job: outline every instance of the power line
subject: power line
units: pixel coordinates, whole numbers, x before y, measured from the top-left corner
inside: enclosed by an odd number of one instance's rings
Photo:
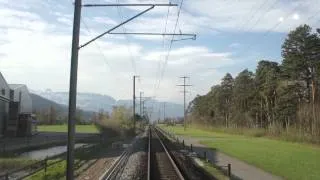
[[[94,43],[98,49],[98,50],[103,57],[104,61],[111,71],[113,69],[111,68],[109,63],[99,44],[97,44],[99,43],[95,41]],[[81,21],[84,26],[91,36],[91,31],[90,29],[83,19],[81,19]]]
[[[275,7],[278,2],[280,2],[280,0],[277,0],[270,6],[269,7],[265,13],[261,14],[257,20],[252,27],[247,30],[248,32],[252,30],[261,20],[264,16],[270,12],[272,8],[273,9]]]
[[[136,70],[136,66],[135,59],[132,53],[130,46],[130,41],[127,35],[124,35],[126,39],[127,43],[126,45],[127,45],[128,52],[129,52],[132,65],[134,75],[135,74],[137,74]],[[122,12],[119,6],[115,6],[117,7],[117,11],[119,16],[122,22],[123,18],[124,20],[122,13]],[[126,33],[126,29],[123,25],[122,28],[122,29],[124,33]],[[118,5],[120,2],[121,1],[117,0]],[[139,81],[140,83],[140,80]]]
[[[156,94],[158,87],[157,89],[158,80],[158,78],[160,82],[161,64],[161,56],[158,61],[157,71],[155,72],[157,72],[156,75],[156,81],[154,87],[154,96],[156,96]],[[165,23],[164,30],[164,34],[166,33],[167,29],[168,20],[170,12],[170,8],[168,5],[168,7]],[[165,49],[165,35],[163,35],[162,42],[162,47],[164,51]],[[154,106],[154,102],[153,101],[152,107]],[[169,4],[171,4],[170,0],[169,0]]]
[[[243,22],[242,24],[241,22],[241,24],[237,31],[240,31],[242,29],[244,29],[242,28],[246,26],[245,25],[249,22],[247,21],[251,18],[246,18]],[[248,14],[249,15],[251,15],[255,8],[255,6],[259,4],[259,2],[258,2],[254,4],[251,8]]]
[[[255,43],[256,42],[262,38],[266,36],[275,29],[283,22],[281,21],[279,21],[279,22],[263,33],[260,39],[257,40],[247,46],[247,48],[245,48],[244,52],[247,52]],[[288,19],[289,16],[297,9],[298,9],[299,6],[300,8],[300,4],[298,4],[295,8],[290,11],[283,19],[283,21],[287,19]]]
[[[98,50],[102,56],[105,63],[109,68],[112,72],[113,70],[110,65],[107,59],[107,58],[103,52],[100,45],[99,45],[97,41],[94,41],[94,43],[98,49]],[[84,19],[80,18],[82,19],[80,19],[81,21],[88,33],[92,36],[92,32],[89,27],[86,23]],[[72,0],[70,0],[71,4],[73,4]]]
[[[154,87],[154,96],[156,96],[157,86],[158,78],[160,78],[161,66],[160,68],[161,64],[161,56],[158,61],[157,69],[156,74],[156,81]],[[165,23],[164,30],[164,34],[166,33],[167,29],[168,20],[170,12],[170,8],[168,5],[168,7]],[[162,42],[162,47],[164,51],[165,49],[165,35],[163,35]],[[152,107],[153,109],[154,103],[153,101]],[[169,4],[171,4],[170,0],[169,0]]]
[[[155,89],[154,92],[155,90],[154,95],[155,95],[157,87],[158,77],[160,81],[160,76],[161,70],[160,72],[161,66],[160,68],[161,64],[161,58],[160,56],[158,63],[156,76],[157,78],[154,88]],[[170,7],[168,7],[166,18],[165,23],[164,30],[164,34],[166,33],[167,29],[168,20],[170,11]],[[162,42],[162,47],[164,51],[165,49],[165,35],[163,35]],[[170,0],[169,1],[169,3],[171,3]]]
[[[195,22],[191,22],[196,25],[198,26],[196,27],[200,27],[206,29],[207,29],[216,33],[221,33],[222,31],[216,28],[212,27],[208,25],[204,25],[199,23],[198,21],[193,21]],[[184,12],[192,16],[193,15],[192,12],[191,12],[185,8],[182,7],[181,9],[183,13]],[[181,40],[185,40],[187,39],[183,39]],[[208,24],[210,23],[205,23]]]
[[[102,58],[104,62],[109,69],[113,74],[116,74],[115,70],[113,69],[108,61],[108,60],[104,52],[103,52],[101,47],[97,41],[92,42],[95,44],[99,52],[103,58]],[[81,23],[82,23],[89,34],[92,35],[92,31],[91,30],[84,20],[85,19],[81,19]],[[114,76],[115,78],[119,80],[119,77],[118,76]]]
[[[118,28],[129,22],[138,17],[146,13],[151,10],[156,6],[154,5],[150,7],[141,12],[140,12],[137,14],[126,20],[115,26],[111,28],[99,35],[88,41],[82,45],[81,45],[77,48],[80,49],[88,45],[94,41],[106,35],[107,34],[108,34]]]
[[[162,71],[161,70],[160,78],[157,88],[159,88],[161,81],[163,78],[164,74],[167,64],[167,62],[169,58],[172,47],[172,44],[174,39],[174,35],[173,35],[171,40],[170,43],[169,48],[167,54],[165,58],[165,60]],[[184,0],[181,0],[177,15],[177,17],[173,33],[177,32],[176,31],[177,26],[179,19],[181,11],[181,10]]]
[[[259,10],[263,8],[262,7],[266,5],[269,0],[265,0],[256,10],[251,16],[250,18],[246,20],[244,26],[243,25],[243,30],[245,30],[245,28],[254,17],[256,13],[258,13]]]
[[[316,16],[320,14],[320,10],[319,10],[315,12],[316,13],[308,17],[306,21],[309,21],[316,17],[318,17]]]
[[[156,93],[160,86],[161,81],[163,77],[164,71],[166,67],[167,61],[171,50],[174,37],[175,36],[173,35],[171,40],[170,43],[167,53],[166,57],[165,55],[164,63],[162,68],[162,72],[160,69],[159,76],[159,80],[156,81],[155,92],[155,96],[156,94]],[[178,20],[179,20],[181,8],[183,3],[183,0],[181,0],[179,9],[177,15],[177,17],[174,29],[173,34],[175,34],[176,29]],[[169,11],[168,12],[166,22],[167,25]],[[163,44],[163,48],[165,49],[164,42]],[[165,38],[164,36],[163,39],[163,43],[165,39]],[[165,29],[166,31],[166,26]]]

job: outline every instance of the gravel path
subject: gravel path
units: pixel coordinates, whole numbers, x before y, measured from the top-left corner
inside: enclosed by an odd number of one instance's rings
[[[203,155],[205,150],[207,153],[207,157],[210,161],[215,163],[215,165],[220,166],[225,166],[229,163],[231,164],[231,168],[232,172],[233,175],[240,179],[251,180],[279,180],[283,178],[276,176],[254,166],[248,164],[242,161],[227,155],[218,151],[214,151],[204,145],[199,143],[202,139],[190,138],[192,137],[176,136],[178,137],[180,141],[184,140],[185,144],[189,146],[190,146],[191,143],[193,146],[193,150],[200,155]]]

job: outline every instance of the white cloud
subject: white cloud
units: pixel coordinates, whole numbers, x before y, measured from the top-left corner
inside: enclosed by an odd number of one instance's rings
[[[253,33],[265,31],[280,21],[284,22],[274,32],[286,32],[292,27],[300,23],[304,23],[305,19],[317,11],[316,0],[310,0],[310,3],[304,3],[295,11],[295,15],[291,13],[289,18],[284,18],[300,3],[294,2],[285,4],[281,2],[267,14],[264,14],[268,8],[275,0],[269,2],[261,9],[257,9],[251,21],[249,12],[252,6],[258,7],[265,0],[251,0],[241,1],[219,0],[214,1],[204,0],[201,1],[185,1],[176,31],[184,33],[200,33],[207,44],[202,44],[192,41],[185,47],[181,42],[173,45],[159,90],[154,88],[164,66],[164,61],[167,51],[161,49],[162,36],[129,36],[143,41],[125,41],[123,36],[108,35],[94,43],[80,50],[79,57],[79,91],[86,91],[112,95],[116,98],[131,98],[131,92],[133,69],[133,61],[142,80],[138,84],[138,88],[144,91],[146,96],[152,96],[155,92],[165,100],[181,101],[182,97],[176,85],[179,81],[179,75],[190,75],[193,95],[206,93],[214,83],[218,83],[225,72],[224,66],[231,66],[235,64],[233,54],[230,50],[234,50],[241,45],[236,41],[226,46],[228,50],[218,50],[211,48],[206,35],[220,35],[220,31],[233,32],[244,31],[252,28]],[[0,8],[0,67],[6,78],[11,83],[25,83],[32,89],[43,89],[50,88],[54,90],[68,91],[70,64],[71,37],[73,9],[70,2],[61,1],[21,0],[21,4],[7,1],[0,1],[4,6]],[[106,13],[104,8],[97,9],[83,14],[83,20],[90,29],[90,33],[81,23],[81,31],[80,44],[85,42],[120,22],[115,8]],[[144,15],[125,25],[127,32],[164,32],[166,15],[168,8],[156,8]],[[166,32],[173,33],[177,16],[177,7],[172,7],[168,18]],[[143,8],[122,8],[126,16],[130,17]],[[155,1],[124,0],[120,2],[142,2],[147,3]],[[59,4],[45,14],[42,9],[46,9],[55,4]],[[259,15],[263,15],[260,22],[253,26],[258,19]],[[314,18],[311,23],[318,24],[318,19]],[[166,3],[169,1],[162,0],[157,3]],[[166,36],[166,43],[172,37]],[[247,23],[244,29],[240,27]],[[121,28],[116,32],[122,32]]]
[[[58,16],[57,21],[67,25],[72,25],[72,21],[73,23],[72,19],[63,17],[59,17]]]
[[[231,48],[236,48],[240,47],[240,43],[234,42],[236,43],[232,43],[228,46]]]
[[[268,13],[266,13],[269,8],[274,4],[276,0],[268,2],[267,4],[263,6],[259,9],[258,6],[262,5],[265,1],[261,0],[233,1],[231,2],[227,0],[218,0],[214,1],[208,0],[201,1],[189,1],[186,3],[184,8],[190,12],[195,15],[197,14],[203,17],[208,19],[207,26],[215,27],[221,30],[230,31],[241,31],[249,28],[242,27],[244,23],[246,26],[253,27],[251,31],[259,31],[257,32],[265,31],[269,29],[273,26],[278,23],[279,17],[285,17],[292,14],[289,14],[293,11],[291,10],[296,9],[296,13],[303,14],[305,18],[310,16],[316,13],[319,5],[319,1],[315,0],[304,1],[284,2],[279,1]],[[286,24],[273,30],[277,32],[288,32],[292,27],[296,26],[296,21],[292,21],[289,17],[288,19],[284,19]],[[262,15],[259,24],[254,25],[260,15]],[[253,12],[251,11],[252,7],[255,7]]]
[[[301,19],[300,18],[299,14],[296,13],[291,17],[295,20]]]
[[[68,91],[70,60],[71,41],[70,26],[67,34],[59,31],[62,28],[58,25],[53,25],[34,13],[25,13],[18,11],[8,11],[6,16],[13,19],[3,24],[8,30],[6,35],[0,37],[5,43],[1,45],[0,54],[2,54],[0,64],[2,71],[10,83],[25,83],[32,89],[44,89],[49,88],[59,91]],[[126,46],[126,42],[120,42],[107,36],[106,38],[98,40],[100,50],[93,43],[79,51],[78,90],[107,94],[109,94],[117,98],[130,98],[131,90],[131,81],[133,73],[132,64],[132,55],[138,69],[139,75],[143,78],[143,82],[140,86],[146,94],[151,96],[155,91],[154,87],[159,77],[158,67],[159,59],[163,68],[163,59],[167,51],[157,51],[135,43]],[[193,78],[197,79],[198,71],[204,72],[209,71],[206,67],[217,64],[225,64],[232,63],[229,53],[225,53],[213,52],[204,46],[187,46],[172,49],[164,77],[161,82],[161,91],[158,91],[157,95],[168,98],[174,101],[178,101],[182,98],[175,86],[178,79],[173,77],[177,77],[188,72],[194,72]],[[24,26],[12,27],[11,22],[17,21],[15,14],[23,15],[27,17],[21,19],[21,24],[29,24],[33,26],[32,28],[25,28]],[[61,13],[52,13],[60,22],[70,23],[70,15]],[[80,37],[81,42],[85,42],[93,37],[89,34],[99,34],[95,30],[90,33],[85,33]],[[208,89],[204,83],[194,88]],[[132,53],[128,53],[128,46]],[[108,22],[112,23],[111,18]]]
[[[98,23],[103,23],[100,25],[107,25],[105,24],[110,25],[117,25],[117,22],[110,18],[106,17],[94,17],[93,20],[94,21]]]
[[[281,22],[285,21],[284,20],[284,17],[280,17],[279,20]]]

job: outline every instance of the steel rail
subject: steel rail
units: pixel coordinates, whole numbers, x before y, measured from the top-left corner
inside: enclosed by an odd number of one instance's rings
[[[155,134],[157,139],[158,139],[168,158],[170,162],[173,167],[176,174],[178,176],[180,180],[185,180],[185,179],[182,174],[181,172],[174,161],[168,150],[159,136],[156,129],[153,130]],[[147,170],[150,171],[150,169]]]
[[[99,180],[103,180],[107,179],[108,180],[115,179],[117,175],[118,175],[120,170],[123,170],[123,168],[125,165],[125,164],[129,158],[132,152],[133,146],[136,142],[138,137],[137,135],[131,142],[129,146],[124,151],[113,163],[108,170],[106,170],[104,174],[99,177]]]
[[[128,152],[126,151],[124,151],[119,158],[117,158],[111,166],[99,179],[100,180],[108,179],[112,179],[112,178],[115,174],[116,171],[119,170],[120,167],[119,167],[124,160],[128,156]]]
[[[151,128],[149,125],[148,134],[148,169],[147,180],[151,180],[151,168],[150,170],[151,166],[151,159],[150,161],[151,157]]]

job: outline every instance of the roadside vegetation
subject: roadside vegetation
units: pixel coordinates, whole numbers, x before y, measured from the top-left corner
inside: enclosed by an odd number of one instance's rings
[[[100,111],[94,119],[94,122],[97,127],[101,133],[109,137],[115,136],[119,136],[123,137],[128,136],[132,136],[136,134],[137,132],[142,130],[147,123],[147,117],[142,117],[138,115],[137,114],[135,118],[136,120],[136,131],[134,131],[133,126],[132,110],[127,108],[123,106],[116,106],[118,107],[113,107],[113,110],[110,114],[106,112]]]
[[[320,165],[320,147],[316,145],[303,144],[299,143],[295,143],[261,137],[256,137],[240,135],[229,134],[207,130],[203,130],[198,128],[188,127],[185,132],[183,126],[167,126],[165,125],[160,127],[180,135],[188,136],[199,139],[202,144],[206,145],[214,150],[216,149],[220,151],[268,171],[272,173],[283,177],[286,179],[294,179],[298,180],[305,179],[319,179],[320,175],[320,171],[317,170]]]

